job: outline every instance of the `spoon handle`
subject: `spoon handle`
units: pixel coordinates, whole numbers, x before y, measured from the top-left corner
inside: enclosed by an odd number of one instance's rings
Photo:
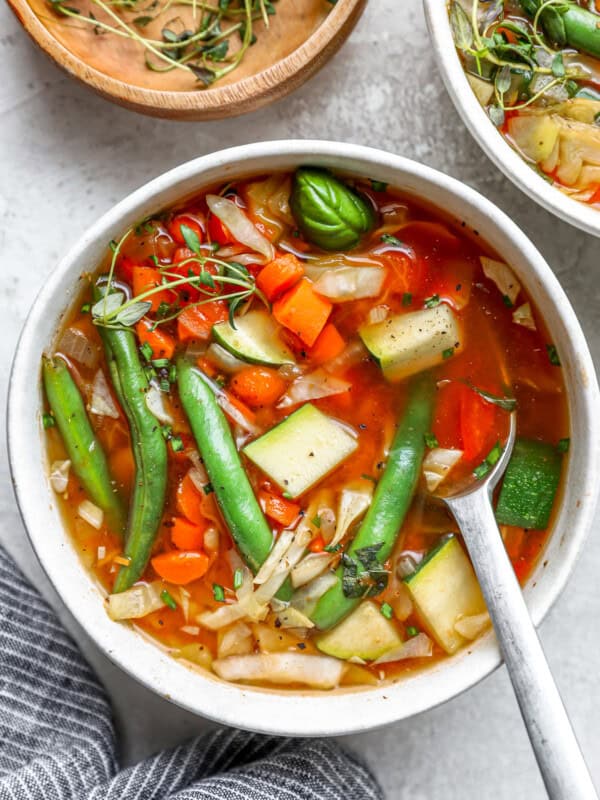
[[[492,509],[490,492],[481,491],[446,499],[447,504],[453,513],[462,533],[473,563],[497,637],[550,800],[598,800],[591,778],[525,603],[521,590],[506,552]]]

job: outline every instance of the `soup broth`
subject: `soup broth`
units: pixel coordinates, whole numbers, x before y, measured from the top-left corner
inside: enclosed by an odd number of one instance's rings
[[[559,358],[536,308],[508,265],[465,227],[380,182],[308,169],[220,184],[142,221],[109,246],[79,303],[66,320],[43,367],[48,405],[43,415],[51,480],[69,531],[85,565],[107,593],[107,611],[116,622],[130,620],[174,655],[229,680],[289,688],[370,685],[451,655],[485,631],[490,621],[455,522],[430,495],[467,476],[483,476],[500,454],[512,409],[517,408],[518,443],[497,501],[497,517],[509,557],[522,583],[545,546],[568,440],[567,408]],[[449,581],[457,589],[440,607],[440,597]]]

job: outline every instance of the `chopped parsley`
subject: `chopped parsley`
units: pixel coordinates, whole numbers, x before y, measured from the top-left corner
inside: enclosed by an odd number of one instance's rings
[[[388,234],[383,234],[381,237],[381,241],[394,247],[403,247],[403,242],[396,237],[392,235]]]
[[[550,363],[554,366],[561,366],[561,364],[556,346],[553,344],[547,344],[546,347]]]
[[[427,308],[433,308],[440,304],[441,301],[439,295],[435,294],[430,297],[424,300],[424,306]]]
[[[382,181],[372,179],[370,180],[372,191],[379,192],[384,192],[387,190],[388,184]]]
[[[380,611],[383,616],[388,620],[392,618],[393,614],[393,610],[390,604],[385,601],[380,607]]]
[[[558,441],[557,446],[557,451],[562,454],[568,452],[570,447],[570,438],[563,438]]]
[[[174,453],[181,452],[184,450],[184,445],[182,440],[180,436],[172,436],[170,440],[171,447]]]
[[[140,347],[140,351],[145,360],[149,362],[152,358],[153,354],[153,350],[148,342],[144,342]]]
[[[213,591],[213,595],[214,599],[218,602],[225,602],[225,591],[223,586],[214,582],[212,586]]]
[[[407,635],[412,638],[419,634],[419,629],[414,626],[407,626],[406,631]]]
[[[473,471],[474,476],[479,480],[489,473],[492,468],[498,461],[502,455],[503,449],[498,441],[481,464],[476,467]]]
[[[80,312],[86,314],[84,313],[89,313],[91,308],[91,304],[89,303],[84,303],[81,307]]]
[[[48,413],[44,413],[42,416],[42,423],[44,429],[48,429],[54,427],[56,424],[55,419],[52,414]]]
[[[311,520],[311,524],[315,527],[319,529],[320,529],[321,525],[321,518],[318,514]]]
[[[169,591],[165,589],[161,592],[160,596],[163,601],[169,608],[173,610],[177,609],[177,603],[169,592]]]
[[[439,442],[436,437],[432,432],[428,432],[424,434],[424,440],[427,447],[431,449],[439,447]]]
[[[442,356],[444,360],[451,358],[454,354],[455,348],[453,347],[449,347],[451,348],[444,349],[442,352]]]
[[[235,570],[233,578],[233,586],[234,590],[238,589],[242,586],[243,580],[243,569],[239,568]]]
[[[402,296],[402,306],[407,307],[405,306],[410,306],[412,303],[413,297],[411,293],[405,292]]]
[[[205,495],[208,495],[214,492],[214,488],[210,482],[203,485],[203,491]]]

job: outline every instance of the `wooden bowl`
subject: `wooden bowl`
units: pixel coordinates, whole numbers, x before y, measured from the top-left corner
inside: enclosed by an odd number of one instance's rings
[[[180,70],[167,73],[155,73],[145,67],[142,50],[135,42],[112,35],[97,36],[91,25],[84,29],[71,25],[71,20],[53,13],[45,0],[7,0],[10,6],[26,31],[40,48],[70,75],[93,89],[104,97],[123,106],[149,115],[184,120],[206,120],[239,115],[256,109],[288,94],[310,77],[339,49],[360,17],[368,0],[339,0],[333,5],[325,0],[279,0],[268,29],[257,29],[258,41],[247,53],[236,69],[209,88],[199,89],[193,76]],[[148,26],[144,33],[158,37],[161,23],[156,21],[157,31]],[[77,5],[87,13],[86,5]]]

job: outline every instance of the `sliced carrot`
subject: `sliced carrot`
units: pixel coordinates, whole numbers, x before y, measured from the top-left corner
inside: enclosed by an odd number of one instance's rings
[[[149,344],[152,349],[153,358],[164,358],[171,359],[175,350],[175,342],[173,338],[159,328],[152,330],[152,323],[147,320],[143,320],[136,324],[136,331],[140,344]]]
[[[202,511],[202,494],[198,489],[189,475],[190,474],[186,474],[179,483],[177,490],[177,509],[189,520],[197,525],[205,524],[205,517]]]
[[[208,526],[207,521],[203,519],[203,524],[197,524],[182,517],[172,517],[172,526],[170,530],[171,535],[171,539],[176,548],[187,551],[192,551],[200,550],[203,546],[204,538],[204,534]]]
[[[345,342],[335,326],[331,323],[327,323],[318,337],[315,343],[308,354],[315,363],[320,364],[327,362],[337,357],[345,349]]]
[[[230,392],[224,391],[224,393],[231,404],[239,411],[245,416],[248,421],[253,423],[255,421],[256,417],[255,413],[243,402],[236,397]],[[226,413],[227,413],[227,409],[223,409]]]
[[[317,536],[312,539],[308,546],[308,549],[310,552],[317,553],[323,552],[325,547],[325,541],[322,535],[318,534]]]
[[[178,244],[182,245],[186,244],[186,240],[181,230],[181,226],[184,225],[188,227],[198,238],[200,244],[203,240],[204,236],[202,228],[199,222],[194,218],[184,214],[177,215],[169,224],[168,227],[169,232],[173,238]]]
[[[274,303],[273,310],[273,315],[277,321],[300,337],[307,345],[312,346],[323,329],[332,310],[332,304],[314,291],[311,284],[307,279],[303,278],[290,290]]]
[[[250,366],[242,369],[233,376],[230,387],[236,396],[253,408],[271,405],[285,392],[286,384],[284,380],[275,369],[261,366]]]
[[[217,375],[218,371],[216,367],[211,360],[206,357],[202,356],[197,359],[197,364],[200,369],[209,377],[213,377]]]
[[[200,578],[205,575],[210,565],[209,557],[202,551],[178,551],[163,553],[151,559],[152,566],[158,575],[165,581],[178,585],[184,585]]]
[[[277,522],[286,527],[290,526],[297,518],[301,510],[299,505],[292,503],[280,496],[276,495],[261,489],[258,493],[259,504],[266,515]]]
[[[133,266],[132,271],[134,295],[138,295],[161,285],[162,279],[158,270],[153,267],[139,266]],[[171,294],[167,289],[156,293],[146,298],[151,304],[151,311],[156,312],[162,303],[171,303]]]
[[[279,295],[291,288],[304,276],[304,270],[302,264],[298,258],[292,254],[286,254],[275,259],[265,266],[260,272],[256,280],[256,284],[269,300],[272,301]]]
[[[187,308],[181,313],[177,319],[178,337],[180,341],[185,341],[196,339],[205,341],[210,338],[213,325],[218,322],[225,321],[228,317],[228,310],[227,305],[224,301],[216,300],[209,303],[198,306],[191,306]]]

